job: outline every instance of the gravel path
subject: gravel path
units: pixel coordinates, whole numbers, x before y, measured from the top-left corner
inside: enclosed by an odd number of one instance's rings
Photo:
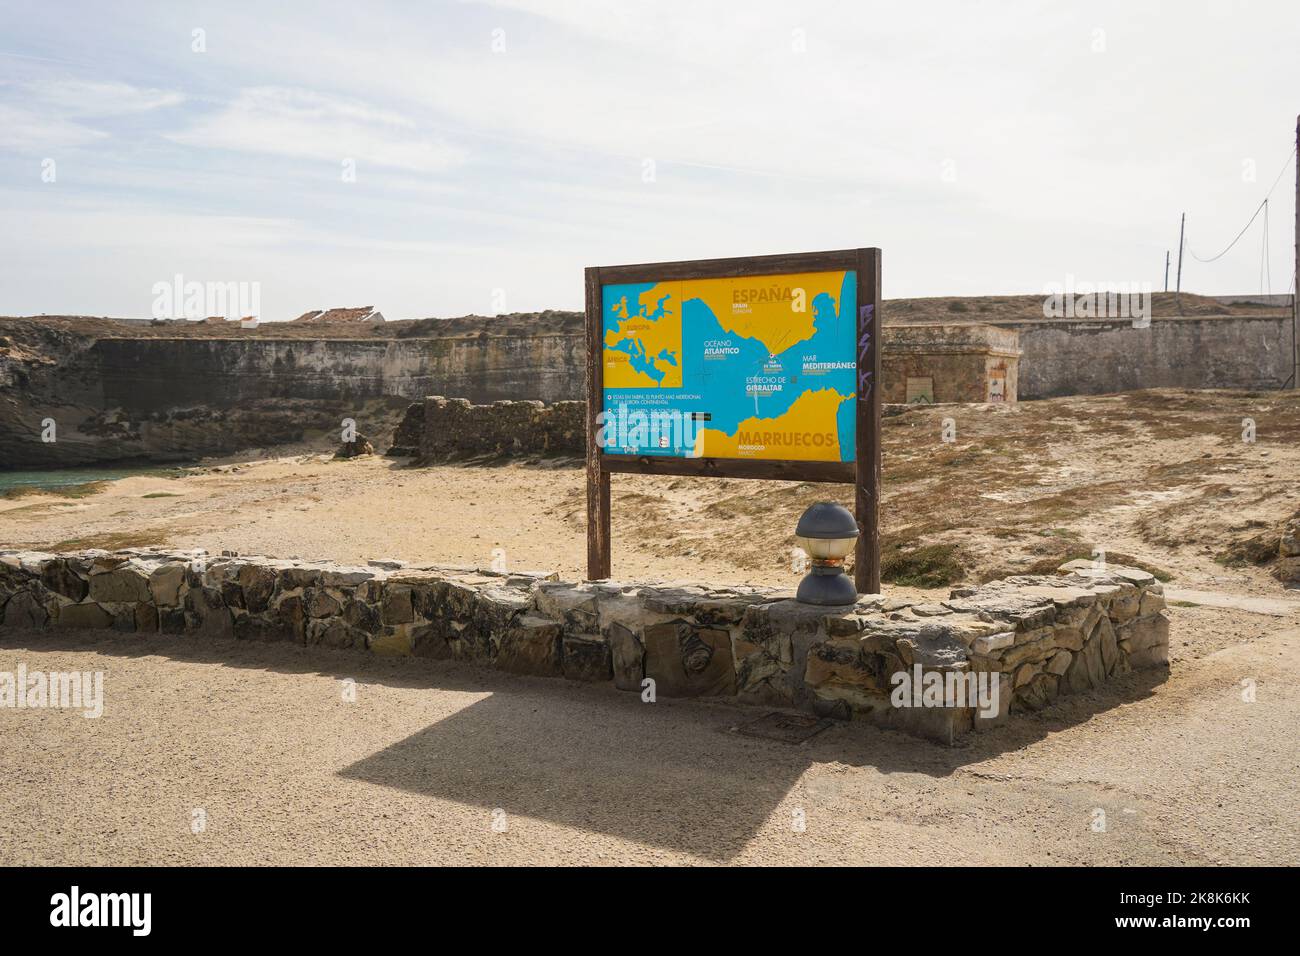
[[[730,729],[761,712],[719,704],[665,700],[643,705],[636,695],[555,680],[521,678],[452,664],[377,660],[325,649],[74,633],[0,633],[0,670],[104,671],[105,705],[98,721],[68,711],[0,709],[0,864],[504,864],[653,863],[1055,864],[1300,863],[1297,727],[1300,723],[1300,625],[1257,614],[1228,646],[1182,640],[1211,609],[1173,609],[1175,670],[1166,682],[1140,672],[953,750],[861,725],[836,725],[807,743],[794,746],[736,735]],[[1245,678],[1255,681],[1256,702],[1240,699]],[[356,680],[355,702],[343,700],[344,678]],[[196,809],[206,814],[203,832],[192,832]],[[1105,811],[1105,832],[1092,830],[1097,810]]]

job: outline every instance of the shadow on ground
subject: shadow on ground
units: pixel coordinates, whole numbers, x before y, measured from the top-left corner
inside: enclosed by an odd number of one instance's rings
[[[519,455],[505,453],[468,456],[445,457],[424,463],[414,456],[383,456],[391,459],[388,469],[419,471],[438,466],[450,466],[488,470],[512,467],[541,471],[574,470],[585,468],[585,459],[568,455],[523,454]]]
[[[155,655],[176,661],[353,679],[359,683],[440,691],[474,691],[489,695],[337,772],[345,778],[558,824],[723,861],[734,858],[764,826],[787,825],[775,812],[814,765],[836,763],[894,773],[942,777],[1002,753],[1027,747],[1115,706],[1146,698],[1169,673],[1163,669],[1129,674],[1094,693],[1067,698],[1041,714],[1026,715],[992,731],[967,736],[958,747],[946,747],[861,723],[837,723],[801,745],[739,736],[734,729],[765,711],[716,701],[664,700],[646,705],[637,694],[552,679],[519,677],[455,663],[367,657],[350,652],[283,644],[129,636],[94,631],[36,632],[0,632],[0,651],[87,651],[122,660]]]
[[[500,691],[340,771],[343,777],[521,816],[721,860],[733,858],[754,838],[811,764],[806,752],[727,733],[749,714],[722,706],[643,704],[635,697],[619,700],[601,692],[561,698],[528,690],[532,713],[521,721],[518,692]],[[737,749],[749,752],[744,761],[721,759]]]

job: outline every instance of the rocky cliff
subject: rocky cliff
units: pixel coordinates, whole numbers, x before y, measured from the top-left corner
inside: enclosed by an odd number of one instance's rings
[[[0,319],[0,468],[40,469],[131,460],[172,461],[296,441],[339,429],[342,418],[354,418],[362,430],[382,434],[384,426],[373,420],[428,394],[449,394],[483,403],[522,396],[548,401],[581,396],[584,365],[580,315],[551,314],[402,322],[357,329],[356,324],[270,324],[253,331],[205,323],[132,323],[58,317]]]
[[[328,317],[374,310],[331,310],[308,314],[313,321],[266,323],[253,330],[228,322],[149,322],[49,316],[0,320],[0,468],[50,468],[136,459],[172,461],[288,442],[338,428],[343,417],[382,441],[387,429],[363,416],[438,394],[482,404],[506,400],[558,402],[584,399],[585,343],[582,313],[552,311],[504,316],[400,321],[328,321]],[[983,324],[1017,331],[1024,352],[1019,377],[1021,398],[1100,393],[1160,386],[1276,389],[1291,377],[1291,318],[1276,309],[1227,304],[1184,294],[1180,304],[1159,293],[1151,298],[1155,320],[1145,329],[1119,320],[1045,320],[1041,296],[892,300],[885,304],[885,385],[912,376],[944,378],[945,369],[906,365],[903,344],[924,323],[938,329]]]

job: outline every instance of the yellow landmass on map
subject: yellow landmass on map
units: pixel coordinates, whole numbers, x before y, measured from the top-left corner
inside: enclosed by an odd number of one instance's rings
[[[680,282],[658,283],[641,294],[636,303],[629,303],[625,296],[611,308],[619,321],[616,329],[608,331],[605,336],[603,382],[604,388],[680,388],[682,384],[682,343]],[[664,374],[658,379],[648,371],[637,367],[632,354],[613,347],[625,342],[635,350],[637,342],[647,361]],[[655,313],[662,301],[664,313],[659,319],[647,318]],[[673,356],[672,361],[660,357],[665,350]]]
[[[772,354],[778,354],[793,345],[814,336],[814,303],[818,295],[827,293],[838,308],[845,271],[734,278],[688,280],[680,283],[682,303],[697,298],[705,303],[725,330],[761,341]],[[840,316],[843,321],[854,321],[853,316]]]
[[[841,403],[854,397],[829,388],[803,393],[784,414],[774,418],[752,418],[742,421],[734,437],[714,429],[705,429],[696,437],[696,457],[749,458],[773,460],[840,461],[841,457],[836,419],[837,412]]]

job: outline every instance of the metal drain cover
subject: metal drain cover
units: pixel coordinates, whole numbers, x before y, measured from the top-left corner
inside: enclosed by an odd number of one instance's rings
[[[832,725],[832,720],[806,715],[795,715],[778,712],[772,712],[736,727],[735,732],[743,735],[793,744],[804,742]]]

